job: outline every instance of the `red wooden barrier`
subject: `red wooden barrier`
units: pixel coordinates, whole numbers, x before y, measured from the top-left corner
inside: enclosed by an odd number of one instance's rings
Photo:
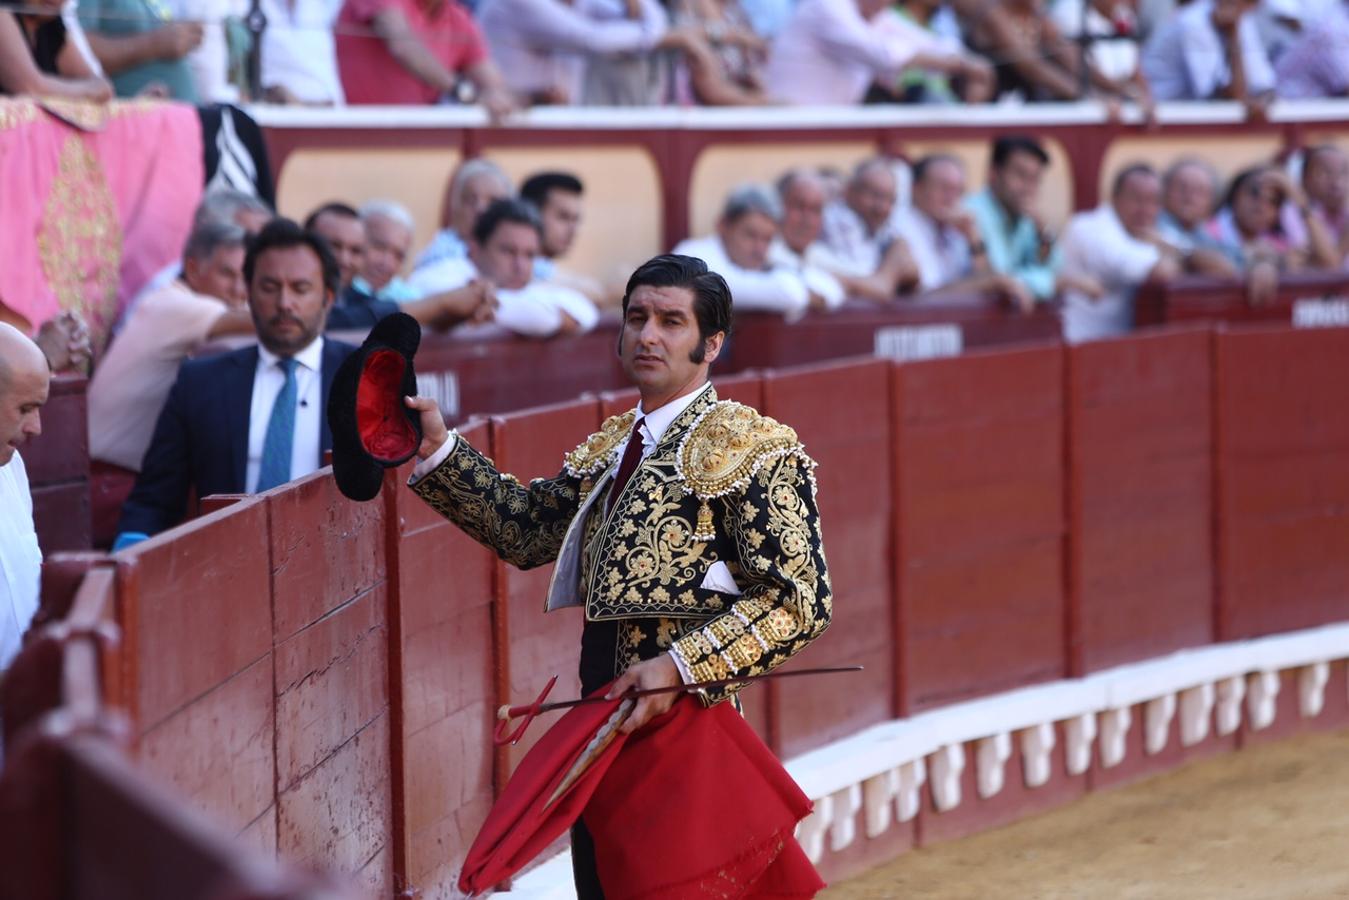
[[[86,549],[91,546],[91,525],[86,398],[86,379],[75,376],[56,376],[51,381],[48,400],[41,413],[43,433],[20,449],[28,475],[34,506],[34,518],[41,548],[45,555],[60,551]]]
[[[209,811],[236,833],[270,819],[276,781],[272,644],[273,629],[267,496],[258,496],[187,523],[116,555],[120,623],[124,630],[123,677],[142,762],[189,797],[196,808]],[[256,843],[275,849],[274,831],[257,839]]]
[[[1218,333],[1216,357],[1217,405],[1218,639],[1229,640],[1300,628],[1349,618],[1349,464],[1349,380],[1345,376],[1345,360],[1349,358],[1349,329],[1302,330],[1264,329]]]
[[[736,330],[730,342],[729,365],[734,369],[779,367],[858,356],[908,359],[958,355],[965,349],[1061,338],[1061,326],[1057,313],[1043,304],[1030,316],[1017,313],[996,297],[969,295],[938,300],[906,298],[884,305],[854,301],[834,313],[809,313],[800,321],[788,323],[779,316],[751,313],[737,317]]]
[[[1047,347],[894,365],[892,413],[895,498],[900,711],[913,712],[953,701],[1065,675],[1065,653],[1063,433],[1063,350]]]
[[[834,614],[827,632],[790,665],[819,666],[862,664],[863,673],[769,684],[775,702],[774,749],[789,757],[895,716],[893,691],[894,653],[892,611],[890,512],[891,475],[889,371],[883,360],[807,367],[765,374],[763,412],[793,427],[818,466],[816,472],[822,529],[833,590]]]
[[[357,876],[382,894],[392,894],[390,731],[388,671],[387,574],[384,504],[351,502],[341,495],[327,469],[268,494],[276,708],[276,848],[284,857],[310,865],[322,863]]]
[[[559,700],[579,695],[578,662],[583,618],[579,608],[560,610],[544,615],[543,608],[552,564],[523,572],[498,560],[496,564],[497,603],[496,642],[499,669],[498,696],[503,703],[523,703],[532,700],[554,674],[560,676],[552,696]],[[578,445],[601,424],[597,399],[584,399],[526,412],[491,419],[491,448],[498,468],[526,482],[535,477],[552,477],[561,470],[563,453]],[[497,785],[502,787],[507,776],[544,729],[536,726],[517,747],[503,748],[497,759]]]
[[[1291,324],[1301,327],[1318,327],[1330,325],[1349,325],[1349,276],[1341,272],[1306,272],[1281,276],[1276,299],[1266,304],[1255,306],[1248,300],[1243,282],[1192,276],[1179,279],[1169,285],[1146,285],[1138,291],[1135,307],[1135,320],[1138,326],[1180,322],[1262,322]]]
[[[493,801],[493,753],[491,740],[496,701],[496,654],[493,637],[495,556],[430,508],[403,485],[411,464],[386,480],[385,495],[394,529],[390,530],[390,683],[395,710],[394,753],[394,824],[396,848],[402,848],[394,870],[404,878],[399,888],[424,890],[426,898],[455,881],[465,854]],[[460,427],[460,434],[473,445],[490,450],[486,422]]]
[[[1179,333],[1163,333],[1079,345],[1068,350],[1067,410],[1069,443],[1070,555],[1070,672],[1078,675],[1213,641],[1211,410],[1211,334],[1204,329]]]

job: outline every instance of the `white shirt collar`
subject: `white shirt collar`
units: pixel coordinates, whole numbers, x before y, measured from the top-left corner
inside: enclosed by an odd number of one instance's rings
[[[653,445],[658,444],[672,423],[703,393],[710,388],[711,383],[707,382],[698,388],[685,394],[648,413],[644,411],[640,402],[636,409],[636,417],[644,419],[642,428],[645,433],[644,437],[649,437]]]
[[[320,371],[321,367],[323,343],[323,337],[319,336],[307,346],[293,356],[299,365],[314,372]],[[258,348],[260,364],[264,369],[275,367],[281,358],[259,343]]]

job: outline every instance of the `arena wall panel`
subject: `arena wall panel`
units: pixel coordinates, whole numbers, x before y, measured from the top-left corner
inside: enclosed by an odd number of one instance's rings
[[[1341,414],[1349,405],[1349,380],[1344,377],[1344,360],[1349,357],[1349,329],[1251,329],[1217,334],[1217,406],[1218,638],[1250,637],[1342,620],[1349,616],[1349,482],[1349,418]]]
[[[147,730],[270,653],[272,624],[270,577],[267,497],[259,495],[184,524],[115,555],[118,569],[119,618],[127,635],[125,652],[131,708],[140,727]],[[173,678],[158,677],[165,671],[175,673]]]
[[[834,614],[828,629],[793,666],[864,665],[864,672],[777,682],[766,685],[775,712],[773,749],[785,756],[795,755],[895,715],[890,525],[891,463],[889,423],[889,368],[882,360],[814,366],[764,374],[762,412],[792,426],[815,462],[821,523],[833,588]]]
[[[328,468],[268,494],[272,568],[272,599],[275,678],[278,849],[296,860],[325,859],[341,871],[357,874],[382,855],[391,833],[391,754],[389,717],[386,536],[383,504],[351,502],[341,495]],[[361,789],[341,803],[321,802],[327,790]],[[391,884],[391,875],[380,871],[384,883]]]
[[[891,392],[896,513],[894,557],[897,597],[900,710],[907,713],[983,693],[1061,677],[1066,673],[1064,561],[1065,533],[1063,351],[1058,347],[1040,347],[894,365]]]
[[[494,713],[496,655],[493,639],[495,557],[403,486],[412,468],[411,462],[386,479],[386,497],[396,529],[391,538],[391,667],[390,682],[395,708],[395,833],[403,833],[403,857],[397,864],[410,887],[450,886],[493,800],[493,750],[491,742]],[[472,444],[490,451],[487,423],[479,421],[462,426],[459,433]],[[423,896],[437,896],[433,889]]]
[[[1212,337],[1205,329],[1082,344],[1067,352],[1070,528],[1069,535],[1070,669],[1077,675],[1212,642],[1214,605],[1212,570]]]
[[[496,561],[497,604],[496,641],[500,677],[498,693],[501,703],[520,704],[532,701],[555,674],[559,679],[550,698],[567,699],[579,696],[578,657],[583,618],[580,608],[565,609],[542,615],[552,564],[524,572]],[[552,477],[561,470],[563,453],[578,445],[601,424],[598,399],[585,399],[491,419],[491,444],[499,470],[517,476],[524,484],[536,477]],[[498,757],[497,778],[498,787],[547,726],[541,721],[515,747],[505,748]]]

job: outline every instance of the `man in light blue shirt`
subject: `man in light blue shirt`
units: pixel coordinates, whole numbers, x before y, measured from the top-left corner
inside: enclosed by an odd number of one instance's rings
[[[1038,223],[1033,211],[1043,175],[1049,158],[1042,146],[1032,138],[1021,136],[1003,136],[994,140],[987,188],[966,198],[965,206],[973,217],[984,246],[988,262],[993,271],[1016,278],[1039,302],[1051,299],[1056,291],[1056,273],[1059,261],[1050,236]]]

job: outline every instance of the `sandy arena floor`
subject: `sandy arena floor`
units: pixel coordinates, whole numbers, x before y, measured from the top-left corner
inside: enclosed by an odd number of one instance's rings
[[[1290,898],[1349,898],[1349,730],[1336,733],[1296,738],[1219,757],[1126,788],[1093,794],[1066,808],[970,838],[917,851],[823,893],[820,900],[876,900],[888,898],[1096,898],[1154,900],[1217,898],[1236,900],[1286,900]]]

